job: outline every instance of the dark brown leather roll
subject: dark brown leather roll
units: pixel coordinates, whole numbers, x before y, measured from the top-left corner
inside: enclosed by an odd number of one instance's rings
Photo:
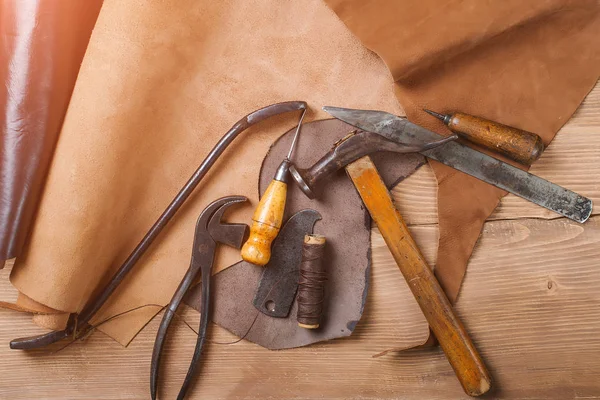
[[[103,0],[67,0],[55,1],[33,0],[0,0],[0,79],[3,83],[0,93],[0,259],[4,260],[18,256],[23,246],[32,222],[43,184],[84,53]]]

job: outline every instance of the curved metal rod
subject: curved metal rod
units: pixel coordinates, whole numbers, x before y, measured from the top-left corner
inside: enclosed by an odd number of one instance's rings
[[[110,296],[116,289],[187,199],[209,170],[232,141],[242,132],[253,125],[273,116],[292,111],[307,109],[307,103],[303,101],[290,101],[271,105],[255,111],[247,115],[237,122],[218,142],[191,177],[124,262],[104,289],[96,298],[88,302],[79,315],[77,319],[70,318],[69,322],[64,330],[31,337],[14,339],[10,343],[10,349],[31,349],[45,346],[58,341],[74,333],[76,325],[81,327],[83,331],[89,329],[89,322],[94,315],[106,302]]]

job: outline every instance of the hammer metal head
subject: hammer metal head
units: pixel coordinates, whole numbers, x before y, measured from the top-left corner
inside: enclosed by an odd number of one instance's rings
[[[333,148],[311,167],[306,169],[298,168],[293,165],[289,167],[290,174],[299,186],[302,191],[312,200],[315,196],[315,190],[319,185],[319,183],[323,181],[336,171],[347,166],[362,157],[376,152],[385,151],[399,153],[404,153],[421,152],[447,143],[456,139],[456,135],[451,136],[428,142],[414,143],[404,143],[390,140],[376,133],[365,131],[356,132],[356,131],[336,143]]]

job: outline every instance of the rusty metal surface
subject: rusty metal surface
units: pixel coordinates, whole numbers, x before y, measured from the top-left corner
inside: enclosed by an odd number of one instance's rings
[[[332,149],[321,158],[311,167],[306,169],[295,167],[293,164],[289,169],[292,177],[307,196],[312,199],[314,198],[318,187],[334,173],[352,162],[357,160],[363,156],[378,152],[411,153],[419,152],[436,147],[450,141],[457,139],[457,135],[439,138],[434,141],[406,144],[395,141],[391,141],[376,133],[365,131],[356,131],[339,140]]]
[[[423,155],[518,196],[580,223],[585,222],[591,214],[593,205],[591,200],[567,189],[480,152],[457,142],[450,142],[433,149],[422,151]],[[412,123],[405,119],[383,111],[357,110],[333,107],[324,107],[324,110],[339,119],[358,128],[377,133],[391,140],[409,144],[440,139],[442,136]]]
[[[220,156],[239,134],[251,126],[273,116],[292,111],[305,110],[308,105],[303,101],[290,101],[270,105],[255,111],[243,117],[224,135],[210,152],[201,164],[131,253],[97,297],[89,301],[76,319],[70,318],[70,322],[64,330],[31,337],[14,339],[10,344],[11,349],[31,349],[45,346],[70,336],[81,337],[90,328],[88,323],[91,319],[106,302],[110,296],[122,282],[125,277],[132,269],[191,194]]]
[[[279,318],[286,318],[289,314],[292,305],[296,296],[299,274],[298,267],[301,261],[303,240],[305,235],[313,232],[314,224],[323,217],[316,210],[306,209],[298,212],[288,219],[274,243],[270,261],[264,268],[253,302],[256,309],[268,316]]]
[[[158,377],[161,357],[164,344],[169,327],[181,302],[189,289],[200,274],[202,285],[202,303],[199,333],[191,363],[177,398],[184,398],[199,365],[201,354],[206,338],[207,327],[211,313],[211,277],[216,247],[219,242],[240,249],[248,235],[248,225],[242,224],[221,223],[222,217],[226,210],[233,205],[247,201],[245,196],[227,196],[219,199],[210,204],[200,215],[197,222],[190,266],[166,309],[157,332],[157,336],[154,345],[151,363],[150,381],[151,397],[154,400],[157,396]]]

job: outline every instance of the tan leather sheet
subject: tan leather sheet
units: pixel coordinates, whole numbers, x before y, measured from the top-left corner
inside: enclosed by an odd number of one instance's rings
[[[595,0],[501,1],[464,0],[460,1],[416,0],[325,0],[364,44],[382,57],[396,81],[395,91],[410,120],[440,133],[450,133],[441,123],[420,110],[425,107],[440,112],[460,111],[480,116],[539,134],[547,145],[595,84],[600,73],[600,3]],[[430,162],[438,181],[438,208],[440,233],[436,274],[451,301],[456,300],[466,269],[466,265],[486,219],[493,211],[505,192],[436,162]]]
[[[10,280],[20,291],[33,300],[62,311],[77,312],[126,257],[219,138],[244,114],[271,103],[287,100],[307,100],[311,109],[307,121],[327,116],[319,108],[324,104],[340,104],[360,108],[367,107],[402,113],[392,90],[393,82],[383,62],[360,43],[322,1],[280,2],[267,0],[207,1],[186,0],[136,1],[106,0],[99,15],[64,123],[29,246],[15,266]],[[252,203],[230,217],[236,221],[249,221],[258,196],[259,168],[271,142],[297,123],[297,114],[289,114],[257,125],[236,140],[98,316],[96,322],[124,310],[150,303],[167,304],[189,264],[195,220],[203,208],[217,197],[233,194],[250,196]],[[126,345],[158,308],[142,309],[101,327],[105,332]],[[237,251],[222,248],[217,261],[218,270],[240,260]]]

